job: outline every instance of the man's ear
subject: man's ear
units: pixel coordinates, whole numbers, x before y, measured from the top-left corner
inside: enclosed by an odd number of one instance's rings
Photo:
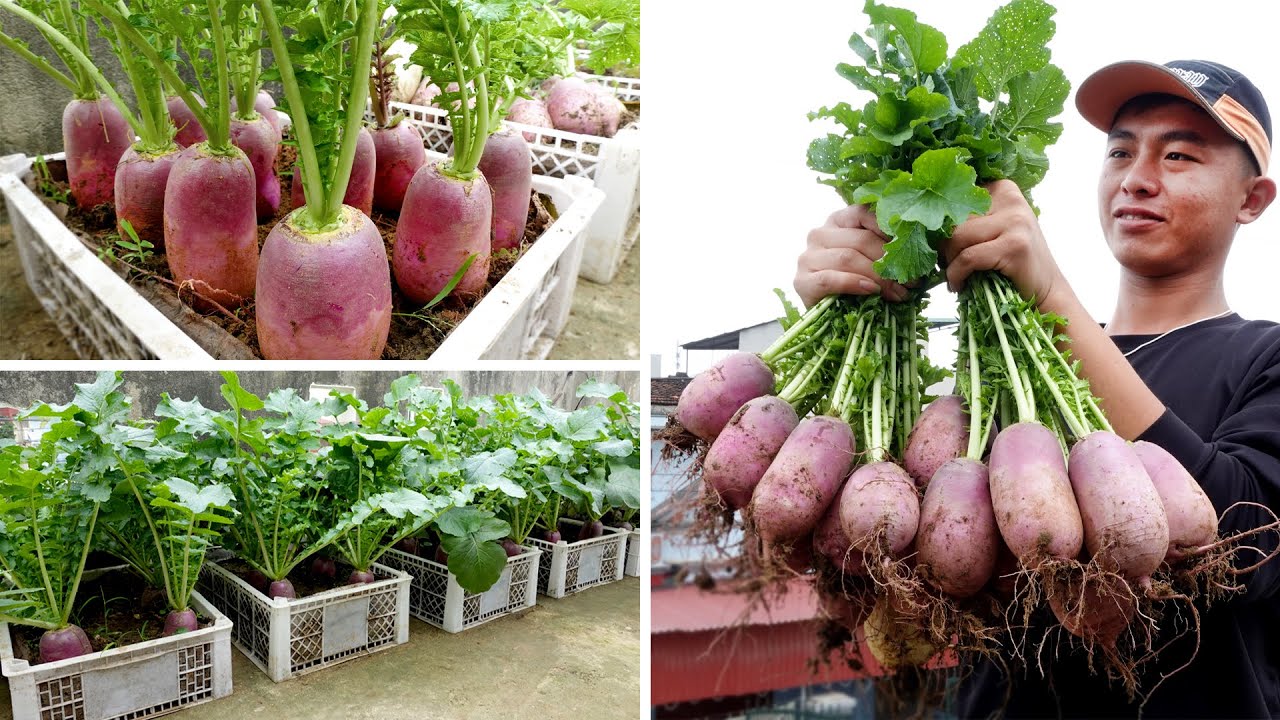
[[[1250,186],[1244,201],[1241,206],[1236,219],[1239,224],[1248,224],[1259,218],[1275,199],[1277,195],[1277,186],[1275,181],[1269,177],[1257,176],[1250,181]]]

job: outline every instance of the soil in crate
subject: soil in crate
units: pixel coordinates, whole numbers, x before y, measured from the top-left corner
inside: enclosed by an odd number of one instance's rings
[[[36,179],[34,189],[60,216],[65,208],[64,223],[116,273],[139,289],[154,304],[156,295],[171,312],[182,299],[183,317],[191,317],[195,311],[191,309],[192,293],[188,288],[178,292],[163,252],[135,253],[120,246],[114,211],[110,204],[87,210],[72,206],[59,208],[69,189],[64,161],[48,161],[49,180]],[[402,295],[392,278],[393,316],[388,341],[381,359],[424,359],[431,356],[452,329],[462,321],[483,296],[465,299],[450,298],[425,311]],[[241,359],[260,358],[252,299],[233,311],[221,307],[202,314],[199,321],[178,324],[206,350],[219,359]],[[485,295],[494,287],[559,215],[549,195],[532,192],[525,235],[519,250],[499,251],[492,256]],[[274,218],[258,225],[258,240],[260,249],[271,229],[291,211],[291,180],[297,153],[295,146],[283,145],[274,165],[281,184],[281,203]],[[372,218],[384,241],[388,258],[392,256],[398,214],[375,210]]]
[[[297,599],[300,599],[339,588],[347,587],[347,579],[353,570],[352,566],[340,562],[336,563],[335,578],[314,575],[309,570],[311,561],[304,561],[292,570],[287,577],[294,587]],[[250,585],[254,584],[249,580],[252,569],[247,562],[236,559],[230,559],[219,563],[219,565]]]
[[[161,638],[168,609],[163,591],[148,587],[138,576],[129,571],[109,572],[100,578],[83,580],[77,595],[77,606],[70,621],[80,627],[87,633],[95,653]],[[38,664],[40,638],[44,631],[26,626],[10,625],[15,657],[26,660],[33,665]],[[212,624],[212,618],[198,616],[199,628],[204,629]]]

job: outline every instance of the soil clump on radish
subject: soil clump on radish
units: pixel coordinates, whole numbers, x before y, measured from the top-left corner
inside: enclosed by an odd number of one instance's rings
[[[165,255],[154,251],[139,257],[121,246],[113,206],[101,205],[84,211],[73,205],[63,206],[56,200],[69,190],[64,161],[49,161],[49,178],[36,181],[32,187],[88,248],[102,258],[115,273],[135,286],[151,285],[147,292],[166,296],[190,309],[197,297],[190,286],[178,287],[172,280]],[[393,315],[389,338],[381,359],[423,359],[429,357],[483,296],[465,299],[449,298],[426,310],[420,310],[395,287],[393,279]],[[493,253],[484,293],[491,291],[558,217],[558,211],[549,196],[533,191],[531,197],[527,225],[519,248]],[[250,355],[261,359],[253,300],[249,299],[237,309],[216,306],[202,316],[230,336],[228,344],[239,347],[238,357]],[[292,175],[297,157],[297,147],[283,144],[275,160],[275,170],[281,186],[281,200],[274,218],[258,225],[257,237],[260,250],[272,228],[290,212]],[[374,210],[372,218],[391,257],[398,214]]]
[[[163,591],[148,587],[138,576],[126,571],[111,571],[98,578],[84,580],[78,594],[80,601],[70,621],[85,630],[95,653],[161,638],[167,616],[169,612]],[[40,638],[44,631],[37,628],[11,625],[10,630],[16,657],[34,665],[38,664]],[[208,627],[213,623],[210,618],[198,615],[200,629]]]

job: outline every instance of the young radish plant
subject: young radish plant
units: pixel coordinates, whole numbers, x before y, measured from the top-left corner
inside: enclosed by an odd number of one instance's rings
[[[316,11],[287,0],[254,0],[276,61],[265,76],[278,79],[284,87],[300,162],[295,174],[310,201],[276,224],[265,241],[259,266],[256,305],[259,344],[265,358],[320,359],[324,358],[375,359],[383,354],[392,318],[390,272],[382,236],[367,215],[343,202],[353,175],[364,110],[369,91],[368,74],[380,10],[378,0],[360,0],[342,5],[322,3]],[[354,15],[354,21],[343,12],[348,8]]]
[[[63,110],[62,133],[70,189],[77,206],[85,210],[113,201],[117,165],[131,143],[133,135],[142,129],[136,117],[131,117],[123,101],[91,61],[86,16],[69,0],[1,0],[0,9],[34,26],[44,38],[63,69],[59,69],[46,57],[36,52],[20,38],[6,33],[0,24],[0,44],[71,92],[73,98]]]
[[[259,574],[251,584],[270,597],[296,598],[296,591],[288,576],[295,567],[328,546],[337,536],[325,473],[328,455],[319,436],[321,418],[338,414],[345,407],[335,400],[309,402],[290,390],[279,390],[269,395],[266,402],[243,388],[234,372],[224,371],[221,393],[229,409],[214,416],[211,422],[224,433],[230,446],[220,462],[214,461],[214,467],[226,468],[237,497],[238,514],[228,534],[227,547]],[[188,406],[174,404],[174,410],[161,406],[157,412],[169,415],[193,410]]]
[[[173,281],[226,308],[238,307],[253,298],[258,264],[256,197],[257,186],[254,168],[246,154],[231,142],[230,97],[230,64],[227,21],[242,22],[229,13],[245,13],[245,6],[232,0],[212,0],[190,3],[179,0],[156,0],[130,8],[100,0],[83,0],[84,4],[105,18],[126,45],[133,49],[178,92],[208,138],[182,153],[171,169],[165,191],[164,228],[167,261]],[[172,65],[183,64],[196,83],[188,86]],[[184,62],[168,50],[174,39],[185,51]],[[203,98],[203,106],[195,97],[196,87]]]
[[[110,498],[111,486],[80,477],[62,459],[78,452],[77,445],[89,433],[88,424],[99,420],[96,411],[73,404],[56,408],[41,406],[23,413],[24,417],[52,418],[50,426],[37,445],[23,447],[8,441],[0,444],[0,620],[45,630],[39,642],[40,662],[53,662],[91,653],[93,649],[84,630],[71,622],[77,594],[98,523],[100,504]]]

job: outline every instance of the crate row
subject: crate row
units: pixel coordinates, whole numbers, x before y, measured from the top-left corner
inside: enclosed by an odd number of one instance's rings
[[[16,656],[9,625],[0,621],[0,668],[10,683],[14,720],[136,720],[157,716],[229,695],[232,691],[231,649],[233,645],[274,681],[280,682],[408,642],[410,615],[452,634],[533,607],[539,593],[556,599],[621,579],[627,562],[627,543],[639,534],[606,527],[605,536],[580,541],[549,543],[531,538],[522,553],[509,558],[499,580],[485,593],[467,593],[443,564],[397,550],[389,550],[374,568],[374,583],[342,587],[296,599],[270,598],[222,565],[228,557],[208,560],[191,602],[195,611],[212,622],[199,630],[55,662],[34,665]]]

